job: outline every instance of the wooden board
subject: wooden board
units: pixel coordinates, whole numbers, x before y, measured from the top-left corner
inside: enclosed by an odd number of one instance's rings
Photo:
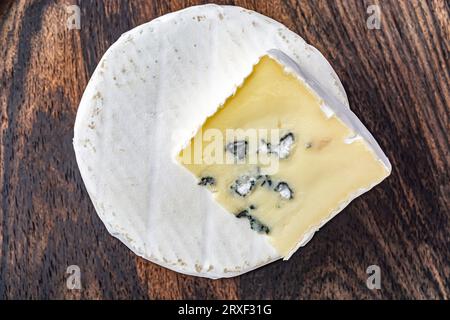
[[[319,49],[333,65],[346,88],[352,108],[378,140],[392,162],[393,174],[378,187],[356,200],[318,233],[310,243],[287,262],[278,262],[236,278],[214,281],[177,274],[139,258],[108,233],[96,214],[85,189],[76,164],[72,143],[74,119],[82,93],[97,63],[106,50],[123,32],[163,14],[205,1],[164,1],[80,0],[81,30],[69,30],[66,25],[68,15],[64,6],[71,1],[36,0],[10,1],[0,1],[0,298],[46,298],[89,299],[120,298],[159,299],[164,298],[285,299],[331,298],[346,299],[450,298],[449,126],[450,84],[450,10],[448,1],[391,0],[375,1],[348,0],[310,1],[216,1],[253,9],[285,24]],[[69,290],[66,286],[66,270],[69,265],[79,265],[81,272],[82,290]],[[366,268],[377,264],[381,271],[381,290],[368,290]],[[380,30],[367,28],[367,6],[378,3],[381,13]]]

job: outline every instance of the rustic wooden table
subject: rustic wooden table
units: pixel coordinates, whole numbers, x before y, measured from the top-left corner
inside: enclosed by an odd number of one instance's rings
[[[109,234],[95,213],[78,171],[72,146],[73,128],[77,107],[86,84],[103,53],[123,32],[163,14],[205,1],[144,1],[104,0],[78,1],[81,11],[81,30],[69,30],[66,26],[68,15],[65,6],[72,1],[35,0],[4,1],[0,1],[0,185],[1,189],[0,216],[0,298],[64,298],[73,299],[147,298],[301,299],[332,298],[345,299],[450,298],[450,196],[449,175],[450,37],[449,2],[445,0],[426,1],[386,0],[297,1],[293,0],[263,1],[216,1],[253,9],[285,24],[319,49],[331,62],[346,88],[352,107],[382,145],[394,166],[392,175],[372,191],[356,200],[341,214],[325,226],[308,245],[287,262],[278,262],[236,278],[214,281],[177,274],[139,258]],[[79,265],[81,272],[82,290],[69,290],[66,286],[66,270],[69,265]],[[381,290],[369,290],[366,286],[366,267],[376,264],[381,268]],[[369,14],[366,9],[373,3],[378,4],[381,15],[380,29],[369,29],[366,24]]]

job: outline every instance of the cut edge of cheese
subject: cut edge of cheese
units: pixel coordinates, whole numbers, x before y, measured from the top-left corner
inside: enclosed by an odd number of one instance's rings
[[[202,127],[207,120],[212,117],[222,108],[223,108],[227,101],[236,94],[238,90],[242,87],[247,79],[253,72],[254,68],[260,60],[265,54],[260,56],[255,59],[248,65],[249,67],[240,81],[235,83],[233,87],[224,94],[222,99],[220,103],[205,116],[202,122],[199,122],[195,130],[191,131],[190,135],[184,135],[180,143],[175,143],[172,152],[172,161],[178,165],[177,157],[180,152],[187,147],[192,139]]]

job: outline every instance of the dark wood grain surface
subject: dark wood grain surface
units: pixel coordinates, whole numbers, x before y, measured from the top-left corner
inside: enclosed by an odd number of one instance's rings
[[[81,9],[81,30],[70,30],[65,26],[68,15],[64,6],[77,1],[1,1],[0,8],[0,298],[34,298],[101,299],[120,298],[159,299],[163,298],[286,299],[328,298],[349,299],[450,298],[450,203],[449,169],[450,41],[449,2],[445,0],[425,1],[392,0],[216,1],[223,4],[234,4],[258,11],[285,24],[319,49],[332,64],[346,88],[352,107],[384,148],[393,165],[393,174],[375,189],[351,203],[347,209],[324,227],[308,245],[286,262],[277,262],[236,278],[215,281],[177,274],[139,258],[108,233],[96,214],[81,180],[72,147],[73,127],[78,104],[84,89],[96,65],[105,51],[124,31],[166,13],[206,1],[83,0],[77,2]],[[66,286],[66,267],[77,264],[81,271],[82,290],[69,290]],[[367,6],[376,3],[381,9],[381,29],[372,31],[366,27]],[[366,268],[374,264],[381,267],[381,290],[368,290]]]

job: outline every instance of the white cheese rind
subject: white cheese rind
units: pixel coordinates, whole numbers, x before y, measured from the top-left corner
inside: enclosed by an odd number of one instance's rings
[[[342,103],[348,105],[344,90],[338,78],[324,57],[297,35],[278,22],[254,12],[231,6],[206,5],[189,8],[163,16],[123,34],[117,42],[110,47],[101,60],[88,85],[79,106],[74,133],[74,147],[81,174],[96,211],[110,233],[119,239],[138,255],[177,272],[212,278],[235,276],[254,269],[279,258],[267,239],[249,229],[246,221],[237,219],[219,206],[205,188],[197,187],[194,177],[175,162],[174,155],[185,145],[203,123],[236,89],[250,73],[254,64],[269,50],[275,48],[286,53],[320,82],[323,88]]]

